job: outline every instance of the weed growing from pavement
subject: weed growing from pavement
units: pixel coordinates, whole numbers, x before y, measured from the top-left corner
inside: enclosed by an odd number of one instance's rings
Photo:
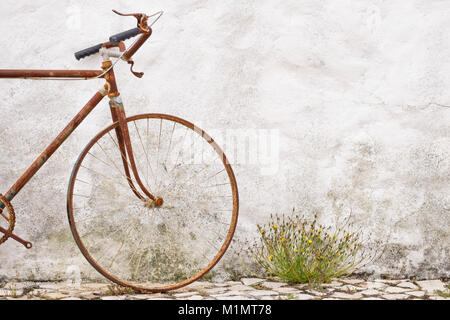
[[[266,275],[253,274],[260,277],[271,278],[277,277],[284,281],[292,283],[308,283],[315,286],[330,282],[334,279],[348,276],[363,265],[374,259],[376,250],[366,250],[365,242],[361,231],[352,231],[352,225],[346,221],[343,226],[334,228],[318,224],[316,215],[312,222],[300,215],[285,216],[281,215],[271,215],[268,223],[256,226],[260,237],[245,253],[251,256],[260,272]]]

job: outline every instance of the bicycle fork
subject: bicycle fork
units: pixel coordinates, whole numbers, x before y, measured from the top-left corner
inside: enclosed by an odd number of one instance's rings
[[[163,199],[155,196],[149,192],[142,182],[139,175],[134,158],[133,151],[124,108],[121,100],[119,96],[110,98],[110,108],[113,121],[119,124],[115,129],[118,142],[118,147],[120,151],[126,177],[129,185],[134,194],[140,199],[146,203],[149,199],[154,206],[161,206],[163,203]],[[146,195],[144,196],[138,191],[132,180],[130,172],[130,168],[137,183],[142,192]]]

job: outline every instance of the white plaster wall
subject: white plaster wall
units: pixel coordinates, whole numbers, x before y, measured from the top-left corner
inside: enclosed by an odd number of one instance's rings
[[[111,9],[127,12],[152,12],[164,9],[166,14],[155,26],[152,38],[135,57],[137,71],[145,71],[144,79],[133,78],[125,64],[118,66],[116,73],[128,114],[157,111],[181,116],[218,135],[219,144],[226,144],[226,135],[242,129],[261,138],[270,130],[275,135],[270,166],[265,165],[261,149],[256,149],[253,160],[237,160],[234,166],[240,189],[241,213],[236,238],[242,238],[255,230],[255,224],[266,221],[270,213],[290,213],[293,207],[309,213],[317,210],[322,221],[330,223],[341,214],[352,211],[355,223],[386,245],[386,251],[378,261],[362,271],[399,276],[450,277],[450,171],[449,167],[450,145],[450,1],[424,0],[409,1],[303,0],[239,1],[235,0],[135,1],[48,1],[2,0],[0,4],[0,27],[1,35],[0,68],[53,68],[86,69],[99,67],[99,58],[95,56],[76,62],[73,52],[106,40],[110,35],[134,27],[134,20],[113,15]],[[90,268],[72,240],[66,216],[65,195],[71,169],[78,154],[91,137],[108,123],[109,111],[104,101],[13,201],[17,216],[17,234],[34,243],[33,250],[26,250],[11,240],[0,247],[0,277],[21,277],[46,279],[65,278],[68,266],[77,265],[84,270]],[[0,80],[0,192],[6,192],[18,177],[101,85],[101,81],[79,82]],[[230,269],[231,250],[218,268]]]

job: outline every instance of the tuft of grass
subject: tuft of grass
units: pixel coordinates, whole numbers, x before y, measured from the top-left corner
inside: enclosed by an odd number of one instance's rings
[[[106,295],[111,296],[115,296],[127,294],[131,294],[140,293],[129,287],[125,287],[115,284],[110,284],[112,285],[108,285]]]
[[[440,296],[446,298],[450,298],[450,290],[446,290],[445,292],[441,290],[437,290],[434,292]]]
[[[17,284],[18,280],[17,280],[19,276],[19,273],[16,272],[16,278],[13,279],[9,285],[10,296],[9,294],[9,296],[13,298],[17,298],[18,297],[17,290]]]
[[[15,298],[17,298],[18,297],[16,285],[14,281],[13,281],[9,288],[10,292],[10,297]]]
[[[201,281],[210,281],[214,278],[215,274],[216,273],[212,270],[208,271],[205,275],[204,274],[200,280]]]
[[[266,290],[270,289],[268,288],[262,284],[260,283],[255,283],[257,284],[252,284],[249,286],[257,290]]]
[[[348,230],[348,222],[341,227],[333,228],[317,224],[317,215],[311,223],[302,216],[297,215],[288,217],[271,214],[269,222],[263,225],[257,225],[259,237],[256,243],[247,250],[258,267],[271,277],[275,276],[286,282],[295,283],[308,283],[312,286],[316,286],[321,283],[328,283],[335,278],[340,278],[350,275],[360,266],[371,257],[363,248],[361,232],[352,232]]]
[[[293,294],[288,294],[284,297],[288,300],[296,299],[296,296]]]

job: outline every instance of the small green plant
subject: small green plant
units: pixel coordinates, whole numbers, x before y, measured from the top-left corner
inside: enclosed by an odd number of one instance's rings
[[[450,289],[448,289],[444,291],[440,290],[436,290],[437,295],[443,298],[450,298]]]
[[[287,294],[285,297],[285,299],[289,300],[296,299],[296,296],[293,294]]]
[[[249,252],[258,266],[267,274],[269,278],[276,276],[282,280],[293,283],[308,283],[312,285],[331,282],[332,279],[350,275],[356,268],[370,257],[363,249],[361,232],[347,232],[348,222],[342,227],[333,229],[318,224],[316,215],[312,222],[308,222],[305,218],[298,215],[288,217],[276,215],[271,215],[270,221],[264,225],[258,225],[259,238],[255,244],[249,248]]]
[[[212,270],[211,270],[204,275],[202,277],[199,281],[210,281],[214,278],[215,274],[216,273]]]
[[[9,285],[10,296],[13,298],[17,298],[18,297],[17,288],[17,284],[18,280],[17,280],[19,276],[19,273],[16,272],[16,278],[12,280],[10,284]]]
[[[13,280],[10,285],[9,289],[10,291],[10,295],[11,297],[16,298],[18,297],[17,292],[16,284],[15,280]]]

